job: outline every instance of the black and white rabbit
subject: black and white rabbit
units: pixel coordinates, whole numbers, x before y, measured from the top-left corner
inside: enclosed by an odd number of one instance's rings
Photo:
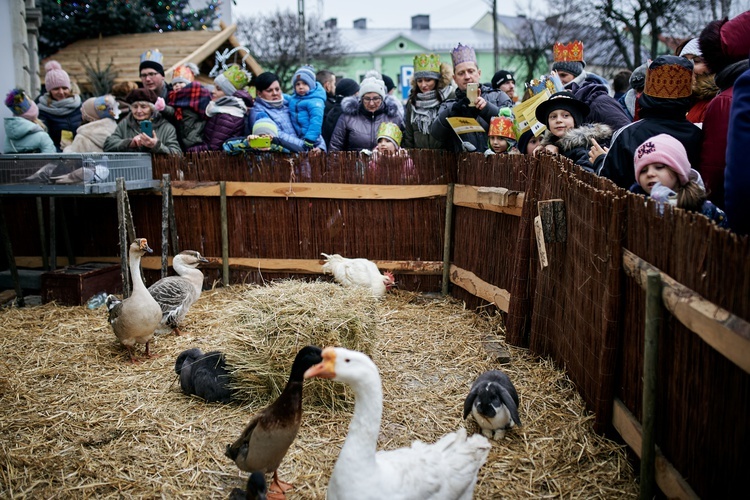
[[[500,370],[491,370],[483,373],[475,380],[465,401],[463,417],[465,419],[471,414],[482,430],[482,434],[488,438],[496,440],[504,438],[507,429],[516,426],[522,426],[518,412],[519,399],[515,388],[508,376]]]

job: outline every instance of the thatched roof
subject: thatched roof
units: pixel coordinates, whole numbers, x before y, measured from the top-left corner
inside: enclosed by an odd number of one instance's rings
[[[198,79],[206,83],[213,83],[208,75],[215,63],[215,52],[242,46],[234,35],[236,23],[226,27],[222,24],[222,31],[211,31],[207,30],[157,33],[140,33],[97,38],[76,41],[42,61],[42,80],[44,76],[44,64],[50,60],[57,60],[81,89],[92,89],[85,71],[87,59],[96,67],[98,58],[100,68],[105,68],[111,61],[116,72],[116,82],[131,81],[140,82],[138,69],[141,54],[149,49],[158,49],[164,56],[163,63],[168,82],[171,78],[171,72],[178,65],[192,62],[201,69]],[[230,60],[239,63],[244,55],[247,68],[254,74],[260,74],[263,70],[253,57],[242,50],[238,50]]]

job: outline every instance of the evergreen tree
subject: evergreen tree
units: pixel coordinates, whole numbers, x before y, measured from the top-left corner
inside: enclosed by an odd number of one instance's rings
[[[43,18],[39,39],[39,51],[41,57],[49,56],[61,48],[81,39],[132,33],[195,30],[209,28],[217,16],[216,7],[220,5],[220,0],[205,0],[207,7],[200,9],[193,9],[189,4],[189,0],[109,0],[105,1],[55,0],[41,0],[37,3],[42,9]]]

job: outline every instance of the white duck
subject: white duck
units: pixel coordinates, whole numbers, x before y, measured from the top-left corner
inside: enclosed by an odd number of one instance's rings
[[[351,386],[355,395],[354,413],[346,439],[334,468],[327,491],[327,500],[367,499],[378,500],[471,500],[479,470],[487,458],[491,445],[485,437],[478,434],[468,437],[464,428],[444,436],[433,445],[414,440],[410,448],[375,452],[382,414],[382,387],[377,367],[369,357],[357,351],[330,347],[323,350],[323,361],[307,370],[304,378],[318,377],[338,380]]]
[[[153,252],[145,238],[138,238],[129,246],[129,263],[132,286],[132,293],[128,298],[120,301],[111,295],[107,298],[107,306],[109,310],[109,321],[116,336],[129,353],[131,361],[136,361],[133,352],[135,343],[145,344],[145,354],[150,357],[149,344],[153,338],[154,332],[161,320],[162,315],[160,307],[148,291],[142,279],[140,267],[141,258],[144,254]]]
[[[335,281],[345,287],[351,287],[356,286],[370,288],[375,297],[383,297],[387,291],[395,285],[395,280],[393,274],[387,271],[381,274],[376,264],[366,259],[360,258],[350,259],[337,254],[330,255],[322,253],[326,260],[322,267],[323,273],[333,274]]]
[[[193,250],[184,250],[173,258],[173,267],[179,276],[171,276],[162,278],[147,289],[162,309],[162,320],[156,332],[157,335],[173,331],[179,336],[179,325],[183,320],[192,304],[198,300],[202,291],[204,277],[202,272],[196,268],[199,264],[210,262],[198,252]]]

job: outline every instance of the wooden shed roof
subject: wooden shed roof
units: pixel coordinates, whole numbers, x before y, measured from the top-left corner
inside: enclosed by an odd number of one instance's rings
[[[234,35],[236,24],[226,26],[222,25],[222,31],[211,31],[207,30],[155,33],[140,33],[97,38],[76,41],[42,61],[42,79],[44,79],[44,64],[50,60],[56,60],[69,75],[72,81],[77,83],[80,88],[90,90],[91,85],[85,71],[86,57],[96,67],[98,57],[100,67],[105,68],[111,61],[116,72],[115,82],[131,81],[136,82],[140,81],[139,70],[140,55],[148,49],[158,49],[163,55],[163,63],[167,80],[171,81],[171,73],[175,67],[190,62],[196,64],[200,70],[199,80],[209,83],[213,80],[207,76],[215,63],[215,52],[242,46]],[[234,61],[239,63],[244,56],[246,66],[255,75],[260,74],[263,70],[251,55],[243,50],[237,50]]]

